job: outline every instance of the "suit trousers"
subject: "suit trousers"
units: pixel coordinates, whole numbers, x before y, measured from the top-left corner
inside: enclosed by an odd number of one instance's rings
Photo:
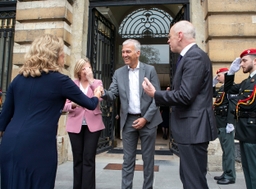
[[[89,130],[87,126],[83,125],[81,129],[80,133],[68,133],[70,138],[73,156],[73,189],[95,189],[96,187],[95,170],[95,159],[98,142],[99,136],[100,138],[101,131],[91,132]]]
[[[124,126],[122,135],[123,147],[124,156],[123,156],[122,179],[122,189],[132,189],[133,185],[133,181],[136,157],[136,151],[139,138],[141,141],[141,148],[143,164],[143,172],[144,176],[143,189],[153,189],[154,167],[154,163],[155,145],[157,126],[153,128],[148,128],[146,124],[141,130],[137,130],[132,127],[133,121],[139,118],[136,116],[128,115],[125,126]]]
[[[226,129],[225,127],[223,128],[218,128],[218,136],[222,150],[223,154],[222,155],[222,163],[223,175],[225,179],[228,179],[234,181],[236,180],[235,160],[235,152],[234,135],[234,131],[233,131],[230,133],[226,133]]]
[[[255,189],[256,187],[256,160],[255,162],[256,156],[256,144],[254,143],[248,143],[242,142],[240,141],[241,160],[246,184],[246,188],[249,189]]]
[[[206,178],[207,170],[207,150],[209,142],[204,142],[206,143],[192,144],[178,144],[179,153],[180,157],[180,178],[183,184],[183,189],[208,189],[208,186]]]

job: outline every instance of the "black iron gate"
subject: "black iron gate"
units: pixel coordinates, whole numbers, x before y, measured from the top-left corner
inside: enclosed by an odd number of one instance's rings
[[[11,80],[12,66],[13,45],[14,43],[14,28],[16,12],[16,0],[14,1],[6,0],[2,0],[0,3],[0,110],[1,112],[2,101],[3,103],[5,97],[8,86]]]
[[[171,26],[175,24],[177,22],[181,20],[189,20],[189,4],[184,4],[180,11],[178,13],[175,17],[171,23]],[[179,55],[178,53],[174,53],[170,51],[170,88],[172,88],[172,83],[173,77],[175,73],[176,69],[176,63]],[[170,147],[173,152],[177,155],[179,154],[179,152],[177,144],[174,140],[170,132],[170,139],[171,147]],[[171,125],[169,125],[169,130],[171,131]],[[171,123],[171,120],[169,120],[169,124]],[[171,119],[171,116],[168,118]]]
[[[103,80],[103,85],[107,88],[110,84],[112,80],[112,76],[114,71],[114,54],[115,46],[114,48],[115,40],[115,29],[114,25],[110,22],[102,15],[95,9],[90,9],[89,23],[90,29],[88,35],[88,47],[87,54],[90,59],[94,72],[95,78]],[[101,104],[102,115],[104,123],[106,128],[102,132],[101,136],[99,140],[97,152],[99,153],[107,150],[112,147],[114,140],[113,109],[114,107],[112,102],[102,101]]]

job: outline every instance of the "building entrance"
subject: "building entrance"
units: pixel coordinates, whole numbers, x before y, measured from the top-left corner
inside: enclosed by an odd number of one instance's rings
[[[124,1],[120,2],[115,0],[110,1],[90,0],[89,29],[87,55],[91,60],[95,71],[96,78],[103,79],[105,89],[109,87],[114,70],[124,65],[121,55],[122,42],[129,38],[137,39],[142,45],[140,61],[154,65],[158,74],[161,87],[164,90],[168,86],[172,87],[172,78],[175,72],[175,63],[177,59],[177,54],[171,53],[167,41],[167,37],[171,25],[176,22],[183,19],[189,20],[189,0],[185,1],[165,1],[159,0],[155,1],[135,0]],[[101,106],[104,115],[103,116],[106,128],[100,141],[98,151],[103,151],[115,146],[116,140],[122,138],[121,132],[119,128],[118,114],[120,103],[118,100],[116,102],[110,103],[103,102]],[[160,125],[158,130],[159,140],[165,140],[162,137],[162,130]],[[167,148],[174,146],[171,135],[167,140],[169,144]]]

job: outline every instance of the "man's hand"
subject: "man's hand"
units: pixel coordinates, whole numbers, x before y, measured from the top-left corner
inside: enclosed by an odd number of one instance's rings
[[[147,122],[148,121],[144,118],[143,117],[139,118],[134,121],[132,126],[136,129],[142,129],[145,125]]]
[[[240,66],[241,58],[239,57],[235,59],[232,63],[228,72],[228,75],[234,75],[238,70],[239,72]]]
[[[213,87],[215,87],[218,82],[219,84],[219,81],[217,79],[217,75],[216,75],[213,80]]]
[[[146,93],[147,94],[151,97],[154,97],[155,91],[156,91],[155,88],[149,80],[145,77],[143,82],[142,85],[143,88]]]

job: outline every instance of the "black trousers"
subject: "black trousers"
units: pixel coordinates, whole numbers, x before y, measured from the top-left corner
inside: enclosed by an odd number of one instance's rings
[[[206,178],[207,170],[207,154],[208,142],[204,143],[196,144],[178,144],[179,153],[180,157],[180,178],[183,184],[183,188],[186,189],[208,189],[208,186]]]
[[[96,188],[95,173],[95,159],[98,141],[99,137],[100,137],[101,131],[94,132],[90,132],[87,126],[82,126],[80,133],[68,133],[70,138],[73,156],[73,189],[94,189]]]

